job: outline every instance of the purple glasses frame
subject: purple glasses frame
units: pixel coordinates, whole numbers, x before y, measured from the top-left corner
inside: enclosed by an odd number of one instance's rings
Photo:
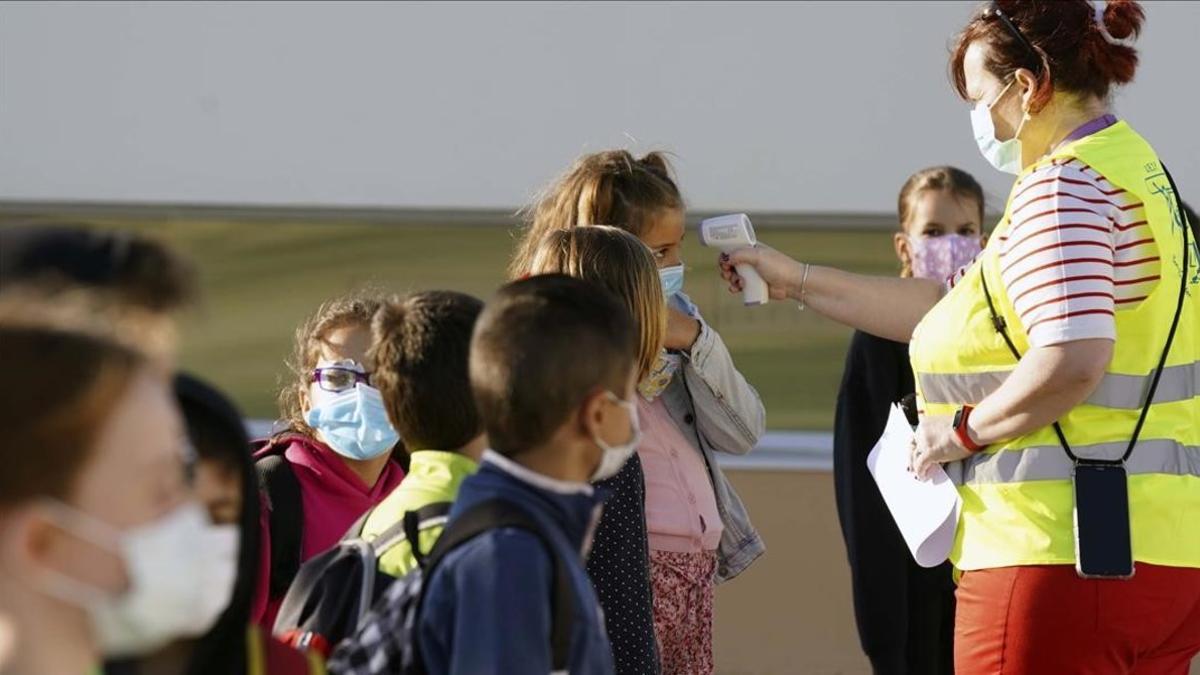
[[[370,385],[370,374],[361,372],[352,368],[337,366],[329,366],[327,367],[315,368],[312,372],[310,379],[310,383],[316,382],[321,389],[328,392],[335,393],[348,390],[358,383]],[[327,379],[325,373],[329,372],[333,372],[344,373],[352,376],[352,380],[345,386],[339,387],[327,383]]]

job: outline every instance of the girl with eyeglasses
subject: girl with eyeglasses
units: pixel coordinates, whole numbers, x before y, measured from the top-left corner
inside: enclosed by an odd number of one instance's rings
[[[381,302],[372,295],[353,295],[326,302],[297,329],[293,356],[288,364],[292,375],[279,392],[281,430],[257,446],[256,467],[265,497],[260,519],[262,531],[261,559],[252,618],[270,628],[284,596],[301,563],[333,545],[361,515],[384,499],[401,481],[405,471],[392,455],[400,440],[388,420],[379,391],[371,384],[370,373],[364,365],[371,340],[370,323]]]

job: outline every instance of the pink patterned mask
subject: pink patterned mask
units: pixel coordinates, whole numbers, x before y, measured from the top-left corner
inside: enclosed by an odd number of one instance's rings
[[[979,236],[949,234],[935,237],[909,237],[910,248],[912,255],[912,271],[914,277],[941,281],[947,280],[960,268],[972,262],[982,249]]]

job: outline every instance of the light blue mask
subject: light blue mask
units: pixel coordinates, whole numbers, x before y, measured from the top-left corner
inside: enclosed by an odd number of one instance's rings
[[[356,460],[368,460],[378,457],[391,449],[399,440],[399,436],[389,422],[380,392],[376,389],[360,382],[352,389],[339,394],[310,409],[306,415],[306,422],[314,429],[320,432],[322,437],[333,450],[343,457]]]
[[[682,291],[684,278],[684,265],[680,264],[674,266],[659,268],[660,281],[663,289],[664,297],[669,299],[671,297]]]
[[[1019,174],[1022,168],[1022,147],[1018,136],[1024,123],[1023,119],[1013,138],[1006,141],[996,140],[994,124],[990,110],[1007,92],[1012,86],[1015,80],[1008,84],[990,104],[981,101],[971,110],[971,119],[974,137],[983,156],[996,170],[1015,175]]]

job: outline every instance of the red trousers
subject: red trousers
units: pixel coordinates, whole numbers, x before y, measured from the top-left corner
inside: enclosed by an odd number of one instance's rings
[[[1011,567],[965,572],[958,586],[954,650],[956,675],[1187,675],[1191,658],[1200,652],[1200,569],[1168,567],[1137,563],[1135,576],[1128,581],[1085,579],[1078,577],[1072,565],[1056,565]]]

